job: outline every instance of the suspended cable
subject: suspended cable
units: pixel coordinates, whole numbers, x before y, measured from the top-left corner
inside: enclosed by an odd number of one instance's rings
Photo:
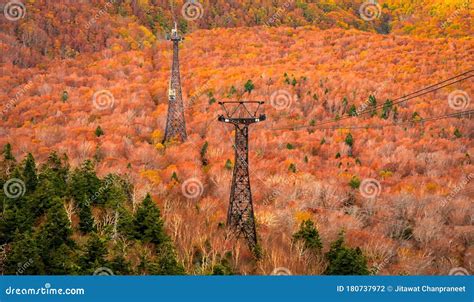
[[[378,125],[356,126],[349,125],[347,126],[334,126],[328,127],[310,126],[306,127],[312,130],[331,130],[346,129],[350,130],[367,129],[379,129],[387,127],[410,125],[411,126],[427,122],[445,119],[455,117],[461,117],[464,115],[469,115],[468,118],[474,117],[474,110],[465,110],[467,111],[462,111],[443,115],[439,116],[431,117],[419,120],[420,121],[413,121],[400,123],[396,123],[384,125]],[[280,130],[279,128],[271,130]]]
[[[392,101],[392,106],[408,101],[413,99],[436,91],[446,87],[466,80],[470,78],[474,77],[474,74],[468,75],[474,71],[473,69],[470,70],[450,78],[442,81],[435,84],[430,85],[424,88],[403,96],[397,98]],[[314,127],[328,124],[332,123],[336,123],[342,120],[353,118],[355,116],[344,116],[337,119],[332,119],[321,122],[314,125],[300,125],[288,126],[274,129],[279,130],[292,129],[294,130],[302,128],[310,128]],[[369,108],[357,113],[357,117],[358,116],[373,112],[378,109],[383,108],[384,104],[382,104]]]

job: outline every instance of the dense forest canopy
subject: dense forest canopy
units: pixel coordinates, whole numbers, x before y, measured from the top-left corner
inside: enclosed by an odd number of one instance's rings
[[[41,0],[25,0],[23,17],[20,22],[11,22],[5,18],[0,19],[2,29],[0,40],[3,54],[1,63],[12,62],[21,67],[31,67],[50,58],[73,58],[82,53],[90,53],[110,48],[120,48],[126,50],[137,50],[153,45],[156,39],[163,39],[173,25],[173,20],[177,22],[181,31],[186,33],[201,29],[265,26],[272,27],[281,26],[298,27],[311,25],[323,29],[336,28],[353,29],[384,34],[395,34],[434,38],[441,37],[466,38],[474,35],[472,0],[434,0],[412,1],[388,0],[384,1],[312,0],[248,0],[240,1],[208,0],[204,1],[164,0],[99,0],[83,1],[65,0],[61,1]]]
[[[119,0],[67,1],[23,0],[24,14],[10,20],[0,14],[0,146],[4,146],[0,161],[0,269],[5,274],[271,274],[277,267],[294,274],[446,274],[455,266],[474,272],[473,142],[474,125],[469,114],[430,121],[426,119],[472,109],[472,78],[411,100],[397,103],[399,97],[467,71],[474,67],[472,2],[467,0],[371,1],[331,0],[194,1],[195,11],[183,11],[189,1]],[[249,129],[249,161],[260,254],[250,254],[245,242],[234,240],[225,225],[234,160],[234,128],[218,122],[219,100],[264,100],[267,119]],[[185,143],[163,142],[173,44],[165,39],[173,24],[173,15],[185,40],[180,44],[180,65],[188,138]],[[313,126],[331,120],[335,129]],[[371,4],[369,14],[361,9],[365,3]],[[1,12],[8,1],[1,1]]]

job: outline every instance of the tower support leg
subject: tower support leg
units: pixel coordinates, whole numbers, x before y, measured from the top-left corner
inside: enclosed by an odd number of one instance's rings
[[[249,173],[248,148],[248,125],[235,125],[235,163],[234,167],[230,199],[230,204],[228,209],[227,222],[228,226],[233,230],[238,237],[245,237],[252,251],[257,245],[257,240],[251,190]]]

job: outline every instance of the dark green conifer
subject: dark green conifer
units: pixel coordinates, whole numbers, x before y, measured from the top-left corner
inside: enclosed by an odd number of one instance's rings
[[[144,241],[156,244],[160,244],[168,240],[168,236],[166,235],[164,230],[163,221],[161,217],[160,210],[154,202],[149,194],[147,195],[137,210],[135,216],[135,222],[134,220],[136,238]]]
[[[369,271],[367,265],[367,261],[359,247],[355,248],[356,249],[345,246],[344,241],[344,232],[341,232],[337,240],[331,244],[331,247],[328,253],[326,253],[326,259],[330,262],[325,272],[326,275],[368,275]]]
[[[30,231],[21,233],[17,230],[14,235],[14,239],[5,262],[5,274],[10,275],[40,275],[45,274],[45,269],[44,264],[41,258],[37,243],[34,239]]]
[[[185,270],[182,264],[178,262],[176,253],[173,245],[170,240],[168,240],[160,245],[157,250],[157,258],[154,262],[150,264],[150,274],[155,275],[185,275]]]
[[[36,188],[38,182],[36,164],[33,155],[29,152],[23,164],[23,169],[22,173],[23,177],[25,183],[26,193],[29,194],[33,193]]]
[[[79,262],[81,267],[82,272],[86,274],[93,274],[95,270],[101,267],[107,267],[107,263],[106,259],[108,252],[105,239],[100,237],[97,233],[93,232],[86,243],[85,250],[84,254],[80,258]]]
[[[301,223],[300,228],[297,232],[293,234],[293,240],[296,242],[302,242],[307,250],[314,252],[320,252],[322,248],[322,244],[320,236],[318,231],[311,220],[305,220]]]
[[[100,126],[100,125],[96,127],[95,133],[96,137],[99,137],[105,134],[103,130]]]

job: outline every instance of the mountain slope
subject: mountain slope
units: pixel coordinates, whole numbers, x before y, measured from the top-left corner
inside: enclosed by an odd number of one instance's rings
[[[334,240],[341,229],[346,229],[348,244],[362,247],[372,266],[390,258],[381,272],[393,274],[445,274],[453,264],[471,269],[472,247],[467,244],[474,210],[468,204],[473,197],[468,184],[452,198],[445,202],[455,188],[474,173],[471,158],[474,152],[472,120],[455,118],[400,127],[353,130],[352,153],[347,146],[348,130],[273,130],[288,125],[307,125],[342,115],[350,107],[362,108],[370,95],[375,95],[378,104],[463,72],[474,65],[472,40],[447,38],[435,39],[389,35],[338,29],[322,30],[308,26],[295,28],[244,27],[229,29],[197,30],[187,36],[181,48],[181,68],[189,141],[181,145],[161,145],[167,105],[167,92],[171,54],[170,43],[160,39],[131,51],[126,37],[110,40],[106,49],[63,60],[55,59],[31,68],[21,68],[15,64],[3,62],[0,100],[3,105],[0,126],[0,144],[11,142],[18,159],[31,151],[39,161],[44,161],[51,151],[65,152],[75,167],[88,158],[94,158],[100,174],[113,173],[128,174],[139,197],[150,191],[158,201],[181,258],[189,271],[193,271],[190,255],[196,246],[210,257],[218,253],[222,255],[231,250],[241,273],[270,273],[274,267],[285,266],[295,273],[320,273],[325,269],[319,263],[308,265],[308,255],[300,255],[291,244],[291,235],[303,219],[314,219],[325,243]],[[220,109],[215,100],[235,99],[240,93],[246,99],[265,100],[268,120],[252,128],[250,135],[250,164],[256,216],[264,258],[256,268],[242,245],[226,240],[220,227],[225,220],[233,158],[232,129],[215,121]],[[473,95],[471,82],[467,81],[399,106],[383,120],[379,111],[373,116],[355,118],[340,123],[346,125],[376,125],[417,120],[415,113],[422,118],[456,112],[449,106],[448,95],[456,89]],[[374,178],[380,185],[380,196],[368,198],[348,184]],[[190,199],[183,195],[182,186],[187,179],[196,179],[202,194]],[[243,93],[243,84],[250,79],[256,86],[250,95]],[[289,94],[278,100],[271,96],[283,91]],[[99,125],[105,134],[98,137],[95,132]],[[202,154],[204,143],[208,142],[207,152]],[[453,239],[448,247],[445,237]]]

